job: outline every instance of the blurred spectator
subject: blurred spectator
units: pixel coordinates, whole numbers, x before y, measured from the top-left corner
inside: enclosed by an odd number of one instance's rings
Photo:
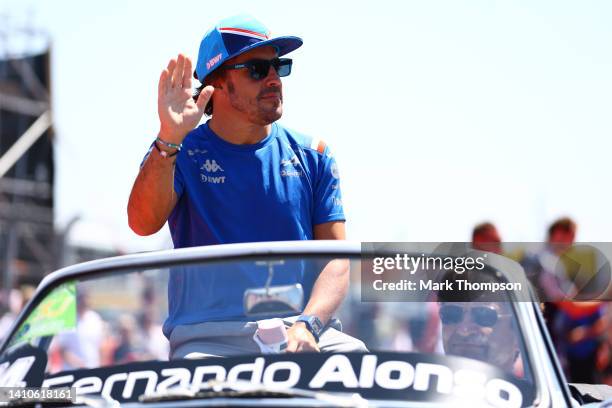
[[[556,220],[548,229],[547,245],[546,249],[540,256],[542,267],[538,283],[540,288],[546,292],[546,299],[562,300],[565,298],[574,294],[574,289],[561,258],[573,245],[575,238],[577,226],[574,221],[567,217]]]
[[[58,350],[62,360],[62,370],[68,370],[82,368],[95,368],[100,366],[101,350],[101,345],[103,337],[104,322],[97,312],[89,308],[87,294],[83,291],[77,292],[77,329],[59,333],[55,339],[55,346]]]
[[[566,302],[557,302],[557,314],[555,318],[555,323],[558,341],[557,348],[564,357],[567,363],[567,374],[571,382],[592,384],[597,382],[596,364],[599,349],[602,344],[601,340],[603,335],[607,334],[608,326],[604,308],[605,304],[599,301],[585,302]]]
[[[608,301],[604,304],[605,312],[605,335],[603,336],[602,343],[598,352],[596,367],[600,375],[600,382],[612,386],[612,303]]]
[[[472,247],[475,249],[500,254],[502,253],[501,238],[495,225],[490,222],[483,222],[474,227],[472,234]]]
[[[118,341],[117,337],[113,333],[113,328],[111,322],[107,321],[103,321],[103,333],[102,340],[100,346],[100,365],[103,366],[114,365],[114,353],[117,346]]]
[[[564,217],[557,220],[551,224],[548,230],[548,234],[547,241],[552,251],[559,256],[571,248],[575,240],[577,225],[570,217]]]
[[[384,348],[389,347],[392,351],[401,352],[410,352],[414,350],[414,346],[409,330],[409,320],[401,320],[398,324],[395,330],[392,338],[390,344],[384,344]]]
[[[128,314],[123,314],[118,318],[117,339],[117,343],[113,353],[113,360],[115,364],[128,363],[128,362],[141,361],[148,359],[144,344],[143,334],[139,330],[135,318]]]
[[[521,261],[527,277],[532,284],[535,292],[543,305],[543,313],[547,327],[562,365],[567,368],[567,360],[566,349],[560,344],[565,335],[563,327],[568,327],[560,322],[557,317],[558,311],[557,302],[564,300],[572,292],[571,283],[567,278],[567,273],[560,256],[570,248],[575,238],[577,227],[575,222],[567,217],[555,220],[549,227],[544,248],[538,253],[527,253]]]
[[[441,335],[441,328],[437,302],[413,302],[403,307],[391,307],[385,312],[387,316],[391,316],[391,331],[389,336],[380,336],[383,340],[381,347],[395,351],[402,352],[434,353],[443,354],[443,349]],[[389,337],[389,341],[384,341],[385,337]]]
[[[559,357],[570,382],[594,383],[604,379],[598,378],[597,367],[604,371],[608,362],[602,349],[606,345],[605,338],[609,336],[610,326],[605,314],[605,303],[597,301],[585,302],[570,301],[575,295],[577,291],[563,262],[563,257],[571,250],[575,240],[577,229],[576,223],[570,217],[563,217],[553,222],[548,229],[545,248],[538,254],[526,256],[522,263],[541,300],[545,302],[544,313],[545,320]]]
[[[562,255],[571,248],[575,238],[577,228],[575,222],[569,218],[565,217],[557,220],[549,226],[545,247],[538,253],[525,255],[521,263],[540,300],[549,302],[565,300],[569,296],[573,295],[574,291],[573,284],[569,279],[564,265],[561,259]],[[549,322],[553,319],[556,309],[553,303],[548,303],[545,308],[545,316]]]
[[[442,353],[443,349],[441,335],[440,337],[441,329],[437,302],[425,302],[419,304],[420,313],[409,320],[408,327],[413,346],[413,351],[424,353]]]
[[[35,288],[26,284],[19,289],[13,289],[9,292],[8,301],[8,310],[0,319],[0,340],[2,340],[6,337],[14,322],[23,308],[33,295]]]
[[[141,317],[141,329],[145,337],[145,347],[149,358],[162,361],[164,360],[168,360],[169,356],[169,343],[163,333],[161,324],[155,323],[154,314],[151,307],[144,312]]]
[[[351,283],[348,299],[348,306],[340,309],[337,317],[342,321],[343,327],[343,331],[350,333],[365,343],[368,348],[372,347],[376,348],[378,346],[380,339],[385,337],[379,332],[383,325],[378,321],[385,313],[378,303],[361,302],[360,294],[359,281],[355,281]],[[358,276],[358,274],[354,274],[353,277]]]

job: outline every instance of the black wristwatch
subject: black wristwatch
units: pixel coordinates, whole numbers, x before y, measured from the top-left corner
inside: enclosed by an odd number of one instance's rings
[[[323,330],[324,326],[320,319],[313,315],[302,315],[298,317],[297,322],[304,322],[307,328],[312,334],[317,342],[319,341],[320,335]]]

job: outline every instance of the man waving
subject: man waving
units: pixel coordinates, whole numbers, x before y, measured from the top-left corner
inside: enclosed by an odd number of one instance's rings
[[[249,16],[241,15],[224,20],[206,33],[201,43],[194,75],[201,84],[193,97],[191,80],[192,62],[182,55],[172,60],[160,76],[158,104],[160,131],[143,163],[130,195],[128,214],[130,227],[140,236],[156,233],[168,221],[175,248],[205,245],[244,242],[345,238],[344,218],[337,166],[329,149],[322,141],[285,128],[277,123],[283,112],[282,78],[291,74],[292,60],[282,56],[302,46],[302,39],[290,36],[270,38],[268,31],[261,23]],[[297,323],[289,331],[289,351],[318,350],[317,340],[320,331],[340,304],[348,288],[348,267],[326,267],[319,275],[312,288],[312,295]],[[214,316],[207,315],[201,302],[172,302],[172,298],[190,299],[197,286],[171,275],[169,286],[170,308],[163,330],[170,339],[176,327],[235,318],[237,312],[228,308]],[[212,117],[204,124],[197,126],[204,113]],[[206,299],[210,304],[214,304],[214,299]]]

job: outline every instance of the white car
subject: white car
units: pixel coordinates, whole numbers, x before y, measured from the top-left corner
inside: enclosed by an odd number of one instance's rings
[[[394,250],[332,240],[223,245],[129,255],[84,263],[56,271],[45,278],[15,324],[0,353],[0,388],[1,400],[23,405],[35,401],[50,405],[183,407],[208,406],[380,406],[425,407],[430,406],[569,407],[593,400],[593,406],[604,406],[605,386],[588,390],[568,387],[538,308],[519,265],[498,255],[470,252],[476,261],[485,260],[475,273],[457,272],[467,259],[454,251],[420,250],[399,258]],[[334,316],[319,332],[321,352],[284,352],[286,333],[310,299],[313,285],[325,268],[336,268],[337,277],[350,272],[350,286]],[[495,296],[456,298],[457,289],[448,283],[449,278],[479,285],[480,292],[497,287]],[[452,266],[425,268],[427,259],[438,257]],[[185,295],[167,301],[169,292]]]

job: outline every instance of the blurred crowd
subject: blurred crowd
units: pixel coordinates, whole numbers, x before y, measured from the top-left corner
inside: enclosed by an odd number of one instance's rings
[[[521,263],[538,296],[542,301],[541,306],[547,327],[568,380],[575,383],[604,383],[612,386],[612,304],[608,301],[587,296],[581,297],[575,295],[577,286],[584,287],[565,265],[565,255],[573,249],[578,225],[571,218],[565,217],[552,222],[547,231],[545,245],[537,253],[504,254],[501,236],[494,223],[486,222],[478,225],[474,228],[472,236],[473,248],[505,255],[515,259]],[[606,287],[610,285],[608,272],[606,274],[604,282],[598,282]]]
[[[50,345],[47,371],[50,373],[81,368],[91,368],[139,361],[158,360],[168,360],[169,344],[162,332],[161,321],[163,317],[159,315],[154,292],[151,286],[145,286],[138,301],[139,309],[131,313],[125,310],[115,314],[111,311],[94,310],[91,306],[87,290],[78,290],[76,300],[77,320],[76,329],[62,332],[55,336]],[[10,292],[10,309],[0,319],[0,335],[3,339],[8,333],[14,320],[33,293],[34,288],[26,287]]]
[[[79,295],[77,299],[77,325],[76,330],[63,332],[53,338],[49,351],[48,372],[52,373],[79,368],[91,368],[142,361],[157,360],[168,360],[169,345],[162,332],[161,325],[155,323],[153,308],[146,308],[135,316],[127,313],[122,313],[112,318],[103,318],[94,310],[89,307],[86,295]]]
[[[572,301],[574,285],[584,288],[588,286],[578,282],[579,278],[588,281],[592,276],[577,277],[563,267],[566,253],[577,250],[574,244],[577,227],[575,222],[569,218],[561,218],[552,223],[546,232],[546,241],[541,243],[504,243],[496,226],[488,221],[474,227],[470,243],[474,249],[500,254],[520,263],[539,298],[543,300],[540,305],[549,332],[567,379],[571,383],[612,384],[612,302],[605,300],[593,300],[596,296],[587,296],[578,301]],[[370,347],[385,350],[426,353],[443,353],[442,326],[437,302],[395,302],[362,303],[358,295],[353,294],[353,300],[341,318],[347,331],[364,341]],[[609,269],[604,269],[604,280],[591,279],[591,283],[603,290],[611,286]],[[594,273],[599,266],[592,263],[585,269]],[[609,293],[601,298],[610,299]],[[523,367],[515,367],[518,373]]]

